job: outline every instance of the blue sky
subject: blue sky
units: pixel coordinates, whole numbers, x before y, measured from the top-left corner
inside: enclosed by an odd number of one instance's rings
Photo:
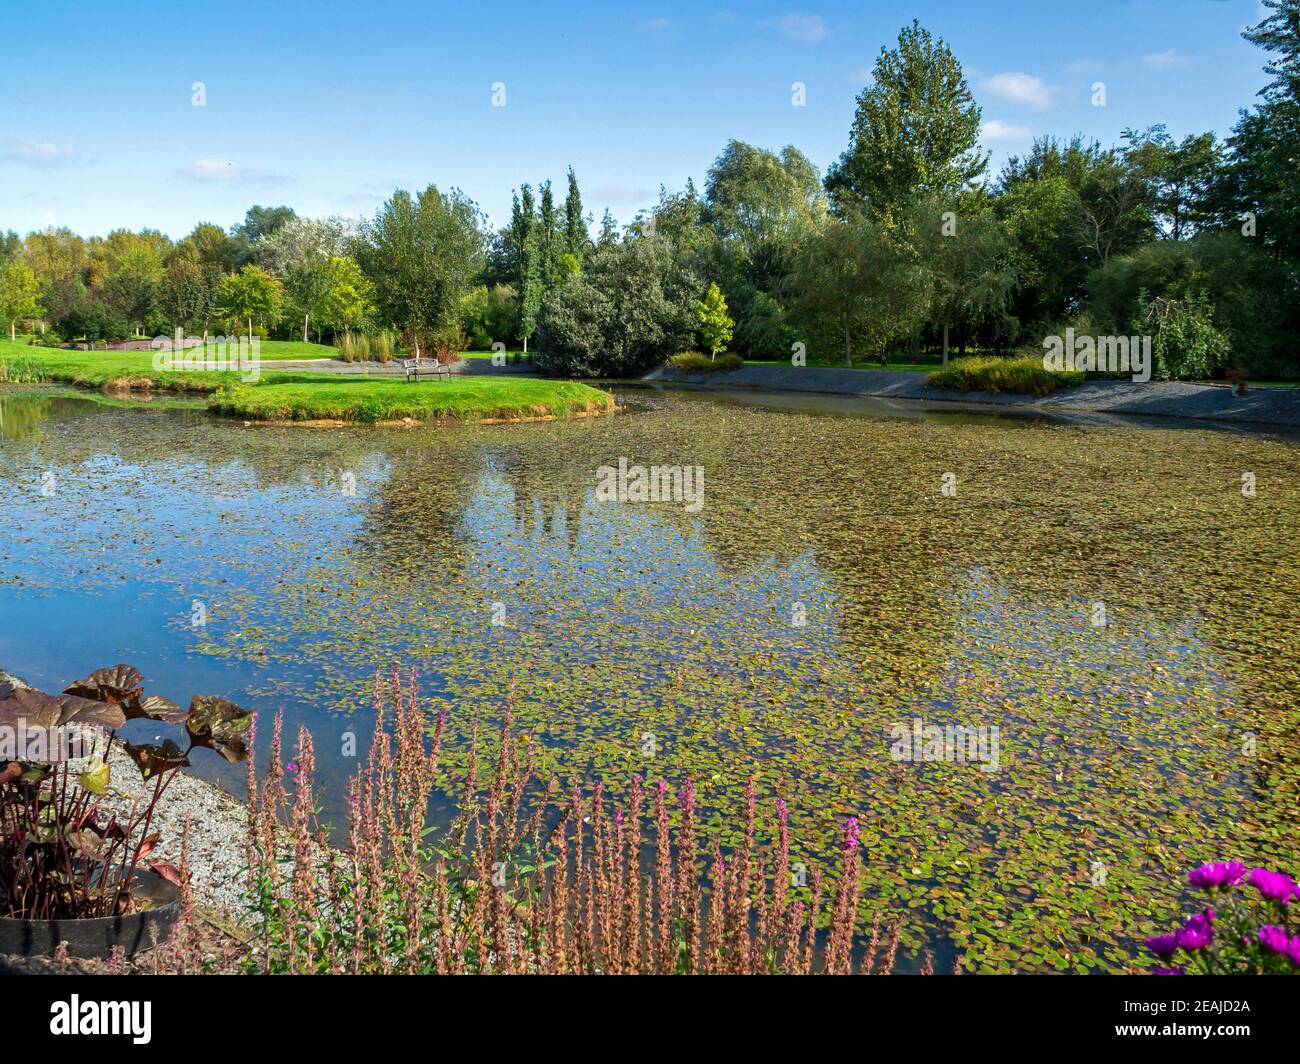
[[[892,0],[740,4],[634,3],[354,3],[79,3],[45,0],[9,9],[4,20],[10,59],[0,93],[0,230],[65,225],[85,234],[151,226],[180,237],[201,220],[230,226],[254,203],[285,203],[308,215],[371,213],[395,187],[461,186],[499,225],[508,214],[511,188],[550,177],[562,188],[566,167],[576,168],[587,208],[598,218],[607,205],[621,222],[655,199],[659,184],[701,183],[709,165],[732,136],[766,147],[798,146],[823,170],[844,150],[855,102],[877,54],[913,16],[953,47],[984,110],[986,146],[999,160],[1026,147],[1032,135],[1084,133],[1111,144],[1126,127],[1165,123],[1176,136],[1212,129],[1224,135],[1264,83],[1263,54],[1239,36],[1262,16],[1258,0],[1094,0],[1085,4],[1030,0]],[[793,82],[806,84],[806,107],[791,106]],[[1107,106],[1092,106],[1091,85],[1105,82]],[[192,106],[192,83],[204,82],[207,106]],[[492,106],[492,85],[505,83],[505,107]]]

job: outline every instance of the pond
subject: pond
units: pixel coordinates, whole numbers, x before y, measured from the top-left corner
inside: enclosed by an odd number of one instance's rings
[[[414,668],[430,707],[449,706],[454,773],[474,729],[491,736],[513,691],[515,721],[538,736],[542,769],[564,780],[601,778],[615,794],[633,777],[696,782],[707,828],[735,842],[747,777],[754,777],[765,816],[778,796],[789,801],[798,862],[830,868],[847,815],[860,818],[866,908],[905,910],[904,949],[964,953],[968,970],[1085,970],[1131,965],[1140,939],[1175,919],[1188,866],[1232,857],[1296,870],[1300,841],[1296,804],[1300,781],[1300,455],[1293,439],[1203,428],[1108,426],[868,403],[620,388],[616,418],[510,426],[324,430],[243,425],[180,406],[119,403],[38,391],[0,393],[0,483],[9,501],[0,546],[0,666],[50,690],[118,660],[138,665],[153,691],[183,701],[196,691],[222,695],[312,729],[329,819],[342,823],[351,733],[364,755],[375,669]],[[625,464],[703,469],[703,504],[599,500],[597,469]],[[206,759],[194,769],[242,794],[242,768]],[[980,736],[976,747],[929,742],[958,726]]]

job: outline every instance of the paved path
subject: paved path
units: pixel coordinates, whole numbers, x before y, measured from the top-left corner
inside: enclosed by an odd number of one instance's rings
[[[925,388],[925,373],[902,371],[878,371],[806,367],[746,366],[732,372],[683,375],[666,373],[661,367],[646,376],[644,380],[686,383],[703,387],[821,393],[851,396],[872,396],[897,399],[973,403],[1052,410],[1074,410],[1125,415],[1186,418],[1268,424],[1300,429],[1300,388],[1250,388],[1244,396],[1234,397],[1229,386],[1171,382],[1132,383],[1127,381],[1097,380],[1045,397],[1009,393],[963,392]]]

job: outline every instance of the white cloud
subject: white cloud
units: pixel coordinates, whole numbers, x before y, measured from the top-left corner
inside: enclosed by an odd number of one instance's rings
[[[981,130],[981,139],[991,141],[1022,141],[1031,140],[1033,135],[1029,128],[1000,121],[995,119],[985,122]]]
[[[997,74],[981,82],[983,88],[991,94],[1007,101],[1043,108],[1051,105],[1056,90],[1037,77],[1025,73],[1009,72]]]
[[[873,79],[873,70],[870,68],[864,68],[850,72],[849,79],[852,83],[862,85],[869,84]]]
[[[660,33],[668,31],[672,26],[672,20],[666,17],[657,17],[641,21],[635,25],[635,30],[639,33]]]
[[[179,179],[204,183],[238,185],[261,188],[270,188],[289,183],[292,179],[277,172],[247,167],[228,160],[202,159],[174,171],[174,176]]]
[[[4,155],[8,159],[36,166],[51,166],[64,164],[77,158],[78,152],[76,148],[70,145],[61,145],[45,142],[36,142],[24,139],[10,142]]]
[[[777,19],[775,24],[787,39],[807,43],[815,43],[825,40],[830,34],[823,18],[819,15],[789,14]]]
[[[1173,49],[1163,52],[1146,54],[1142,58],[1143,62],[1150,66],[1157,68],[1166,68],[1187,65],[1188,59]]]

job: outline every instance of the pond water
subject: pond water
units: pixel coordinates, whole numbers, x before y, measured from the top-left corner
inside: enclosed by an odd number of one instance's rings
[[[906,909],[905,949],[961,950],[970,969],[1085,970],[1131,963],[1138,941],[1175,917],[1189,864],[1230,857],[1297,870],[1300,767],[1300,454],[1292,439],[1194,428],[1105,427],[871,403],[617,388],[623,409],[614,419],[512,426],[327,430],[246,426],[174,406],[114,404],[38,390],[0,392],[0,483],[8,500],[0,546],[0,666],[52,691],[97,667],[126,660],[142,669],[152,691],[186,702],[193,692],[220,694],[313,730],[327,817],[342,823],[349,732],[364,755],[374,670],[413,667],[430,707],[449,706],[453,773],[476,725],[485,736],[499,726],[512,687],[517,722],[538,735],[544,772],[603,781],[616,794],[633,776],[696,781],[707,827],[735,841],[746,779],[756,779],[762,810],[786,798],[800,862],[831,868],[847,815],[861,820],[865,907]],[[598,500],[597,468],[626,464],[703,468],[704,504]],[[924,746],[908,757],[899,739],[938,726],[977,729],[979,747]],[[205,757],[194,768],[241,794],[243,769]]]

